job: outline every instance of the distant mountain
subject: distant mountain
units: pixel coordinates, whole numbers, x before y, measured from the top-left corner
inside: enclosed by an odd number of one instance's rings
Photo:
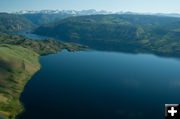
[[[152,52],[157,54],[166,55],[180,55],[180,18],[148,15],[137,15],[127,14],[117,15],[95,15],[85,16],[71,17],[52,24],[42,26],[36,29],[34,33],[38,34],[52,37],[56,37],[62,40],[71,42],[82,43],[96,49],[103,50],[123,51],[130,52]]]
[[[105,14],[103,15],[112,14],[117,14],[124,15],[122,14],[139,15],[154,15],[159,16],[176,17],[180,17],[180,14],[172,14],[156,13],[143,13],[127,12],[122,12],[124,11],[118,12],[111,12],[104,10],[99,11],[92,9],[88,9],[90,10],[83,10],[79,11],[75,10],[47,10],[33,11],[23,10],[15,13],[15,14],[22,15],[29,20],[38,26],[52,23],[69,17],[76,16],[93,15],[98,15]]]
[[[98,11],[91,9],[89,10],[76,11],[74,10],[61,10],[63,11],[55,10],[47,10],[33,11],[29,11],[25,10],[11,14],[5,13],[0,13],[0,31],[3,32],[7,32],[18,31],[26,29],[31,29],[37,27],[35,26],[39,26],[52,23],[69,17],[76,16],[86,15],[99,14],[107,14],[111,12],[102,11]]]
[[[15,13],[18,14],[40,14],[38,13],[45,14],[64,14],[79,15],[86,15],[101,14],[111,14],[112,12],[107,11],[103,10],[99,11],[92,9],[88,9],[90,10],[83,10],[79,11],[75,10],[41,10],[37,11],[31,10],[23,10]]]
[[[39,26],[42,25],[52,23],[59,20],[73,16],[91,15],[98,14],[109,14],[112,12],[102,11],[104,10],[99,11],[93,10],[95,9],[92,9],[88,10],[84,10],[80,11],[72,10],[48,10],[32,11],[27,11],[25,10],[18,12],[15,13],[18,14],[22,15],[26,18],[31,21],[35,24]]]
[[[35,27],[35,26],[31,21],[27,19],[23,16],[22,15],[10,14],[4,13],[0,13],[0,32],[8,32],[19,31],[27,29],[31,29]]]
[[[141,13],[126,11],[113,12],[109,11],[103,10],[98,11],[93,9],[88,9],[90,10],[83,10],[79,11],[75,10],[41,10],[37,11],[31,10],[32,11],[28,10],[23,10],[15,13],[18,14],[40,14],[38,13],[45,14],[67,14],[76,16],[83,15],[89,15],[104,14],[130,14],[145,15],[154,15],[161,16],[176,17],[180,17],[180,14],[176,13]]]

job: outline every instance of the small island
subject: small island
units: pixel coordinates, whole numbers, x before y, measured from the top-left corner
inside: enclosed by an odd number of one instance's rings
[[[13,119],[24,110],[23,106],[19,100],[21,94],[24,88],[24,87],[30,78],[39,70],[40,70],[41,66],[39,62],[39,57],[43,55],[53,54],[57,53],[62,50],[65,49],[71,52],[77,51],[84,50],[85,47],[79,44],[67,43],[62,42],[51,39],[37,40],[30,39],[23,36],[15,35],[0,33],[0,78],[1,76],[0,83],[0,118],[2,117],[6,119]]]

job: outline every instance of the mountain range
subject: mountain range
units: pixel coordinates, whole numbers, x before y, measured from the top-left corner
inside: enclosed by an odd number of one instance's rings
[[[81,16],[92,15],[106,15],[111,14],[111,15],[115,14],[120,15],[147,15],[156,16],[175,17],[180,17],[180,14],[168,14],[158,13],[154,14],[150,13],[143,14],[132,12],[111,12],[103,10],[99,11],[92,9],[88,10],[83,10],[79,11],[75,10],[43,10],[37,11],[31,10],[33,11],[24,10],[14,13],[0,13],[0,32],[11,32],[23,30],[28,29],[34,29],[42,25],[50,24],[54,22],[62,20],[69,17]]]
[[[147,15],[152,15],[163,16],[176,17],[180,17],[180,14],[178,13],[140,13],[128,11],[123,11],[115,12],[103,10],[98,11],[94,9],[91,9],[87,10],[79,10],[81,11],[75,10],[41,10],[37,11],[33,10],[22,10],[14,13],[17,14],[67,14],[75,16],[84,15],[89,15],[104,14],[132,14]]]
[[[18,12],[15,12],[15,14],[35,14],[39,13],[46,14],[65,14],[80,15],[85,15],[100,14],[111,14],[114,12],[111,12],[103,10],[98,11],[93,9],[88,9],[90,10],[83,10],[79,11],[75,10],[41,10],[37,11],[33,10],[22,10]]]

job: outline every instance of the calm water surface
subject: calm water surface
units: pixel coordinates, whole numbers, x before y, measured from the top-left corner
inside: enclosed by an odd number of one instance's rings
[[[26,86],[20,100],[25,104],[26,111],[21,118],[24,119],[164,119],[164,104],[180,103],[180,60],[178,59],[157,57],[157,56],[146,54],[128,54],[112,52],[105,52],[89,50],[89,51],[74,52],[74,53],[65,50],[56,54],[41,57],[40,62],[42,65],[42,69],[33,76]]]
[[[31,34],[30,32],[32,31],[28,30],[23,30],[25,31],[15,32],[11,33],[13,34],[22,35],[27,37],[31,39],[41,40],[46,38],[50,38],[49,37],[37,35],[35,34]]]

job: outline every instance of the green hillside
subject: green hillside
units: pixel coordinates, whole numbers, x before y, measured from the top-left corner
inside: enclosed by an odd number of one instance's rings
[[[4,13],[0,13],[0,32],[10,32],[19,31],[27,29],[31,29],[35,27],[35,26],[31,21],[27,19],[23,16],[19,15],[11,14]]]
[[[21,92],[22,92],[25,85],[32,75],[40,69],[39,58],[40,55],[45,55],[53,53],[57,53],[59,51],[63,49],[67,49],[69,51],[73,51],[82,50],[83,46],[78,44],[64,43],[51,39],[39,40],[35,40],[29,39],[23,36],[13,35],[0,33],[0,115],[3,116],[8,119],[15,119],[16,115],[23,111],[23,107],[20,102],[19,100]]]
[[[9,119],[13,119],[16,115],[22,111],[23,111],[23,108],[20,102],[19,103],[20,94],[22,91],[26,83],[34,73],[40,69],[40,65],[38,61],[40,55],[31,50],[20,46],[10,45],[5,44],[1,44],[0,47],[0,98],[0,115],[2,115],[9,118]]]
[[[148,15],[93,15],[89,16],[85,16],[73,17],[69,18],[56,22],[52,24],[42,26],[36,29],[34,33],[41,35],[56,37],[61,39],[67,41],[86,44],[92,48],[103,50],[109,50],[118,51],[131,52],[140,53],[138,52],[154,53],[159,55],[172,56],[180,56],[180,44],[179,40],[180,36],[180,18],[168,17],[164,17]]]

